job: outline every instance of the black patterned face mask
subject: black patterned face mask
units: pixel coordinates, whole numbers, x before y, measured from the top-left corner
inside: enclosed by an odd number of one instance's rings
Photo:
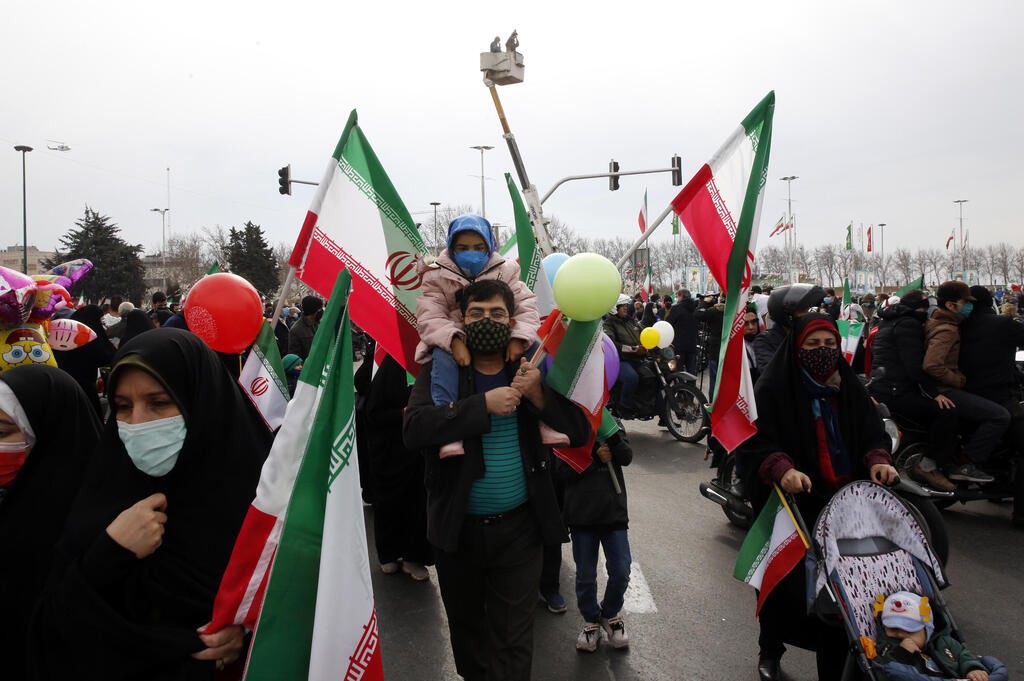
[[[834,372],[841,355],[839,349],[821,346],[811,349],[799,348],[797,358],[800,365],[818,382],[823,382]]]
[[[502,352],[506,349],[510,341],[511,333],[510,325],[498,322],[486,317],[477,321],[465,325],[467,348],[472,352],[478,354],[494,354]]]

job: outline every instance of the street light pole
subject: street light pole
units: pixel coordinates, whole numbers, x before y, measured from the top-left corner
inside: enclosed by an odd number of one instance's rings
[[[480,159],[481,169],[480,173],[481,189],[481,216],[486,218],[485,199],[485,188],[484,165],[484,151],[490,150],[494,148],[494,146],[482,145],[468,147],[480,151]]]
[[[883,228],[885,227],[887,223],[879,223],[876,225],[879,229],[880,245],[880,263],[882,271],[884,277],[885,265],[884,238],[884,232]],[[881,285],[885,285],[884,280]]]
[[[162,266],[162,285],[163,291],[166,295],[167,284],[166,273],[166,249],[165,242],[166,220],[166,213],[171,209],[167,208],[152,208],[151,211],[161,213],[162,221],[162,235],[161,244]]]
[[[433,206],[434,215],[433,228],[435,234],[435,238],[439,236],[437,221],[437,208],[441,203],[434,201],[429,204]]]
[[[783,181],[787,182],[787,211],[788,215],[787,224],[792,224],[792,233],[787,241],[787,266],[790,271],[790,284],[797,283],[792,281],[792,252],[795,245],[795,223],[793,220],[791,202],[791,182],[799,177],[797,176],[786,176],[779,179]]]
[[[962,209],[963,203],[969,202],[968,200],[960,199],[953,202],[959,205],[959,229],[961,257],[961,269],[964,273],[963,275],[966,279],[966,255],[963,238],[963,220]]]
[[[22,154],[23,176],[23,269],[25,274],[28,275],[27,244],[27,212],[26,189],[26,170],[25,153],[33,151],[32,147],[24,145],[18,145],[13,148]]]

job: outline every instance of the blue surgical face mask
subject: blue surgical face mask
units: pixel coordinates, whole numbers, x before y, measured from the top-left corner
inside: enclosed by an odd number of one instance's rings
[[[119,436],[135,466],[144,473],[153,477],[161,477],[170,472],[175,466],[186,435],[186,426],[182,415],[135,424],[129,424],[121,421],[117,422]]]
[[[467,251],[456,252],[453,257],[456,264],[466,273],[471,277],[477,276],[482,270],[490,258],[490,254],[479,251],[471,250]]]
[[[962,317],[966,318],[970,315],[973,309],[973,302],[965,302],[957,313]]]
[[[825,305],[826,304],[830,304],[832,302],[832,298],[830,297],[825,297],[823,301]]]

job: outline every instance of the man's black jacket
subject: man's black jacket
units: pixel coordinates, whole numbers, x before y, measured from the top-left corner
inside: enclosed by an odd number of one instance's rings
[[[697,329],[697,323],[690,305],[681,302],[672,306],[667,319],[674,329],[674,334],[672,345],[677,353],[691,353],[696,351]]]
[[[1024,325],[1005,315],[997,315],[993,310],[981,309],[969,317],[961,326],[961,346],[958,365],[967,378],[965,390],[1001,404],[1013,399],[1016,376],[1015,354],[1017,348],[1024,347]]]
[[[459,369],[459,401],[446,405],[434,405],[431,396],[431,362],[422,366],[410,397],[403,424],[403,438],[408,449],[423,450],[425,458],[425,484],[427,492],[427,536],[431,544],[446,552],[456,552],[473,481],[485,475],[481,435],[490,431],[491,425],[484,394],[475,392],[473,366]],[[541,419],[551,428],[568,436],[571,448],[586,445],[590,431],[590,425],[581,409],[545,385],[543,411],[538,411],[529,400],[523,399],[517,411],[520,443],[530,507],[540,527],[544,545],[557,544],[568,540],[552,482],[550,448],[541,444],[538,424]],[[438,450],[442,444],[462,440],[465,454],[439,459]],[[518,363],[506,363],[506,370],[510,381],[518,367]]]
[[[870,386],[871,393],[880,400],[903,395],[912,392],[919,392],[934,398],[938,393],[934,379],[922,368],[925,350],[924,323],[927,317],[925,310],[914,310],[900,304],[881,309],[879,313],[880,320],[871,345],[871,368],[873,373],[877,368],[884,368],[884,375],[873,379]],[[961,362],[964,353],[961,349]]]

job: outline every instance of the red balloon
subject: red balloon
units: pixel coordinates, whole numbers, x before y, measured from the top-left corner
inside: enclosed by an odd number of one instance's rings
[[[201,278],[190,290],[184,304],[184,314],[190,331],[201,338],[215,351],[227,353],[240,353],[254,341],[261,330],[263,305],[255,288],[245,278],[229,273],[215,273]]]

